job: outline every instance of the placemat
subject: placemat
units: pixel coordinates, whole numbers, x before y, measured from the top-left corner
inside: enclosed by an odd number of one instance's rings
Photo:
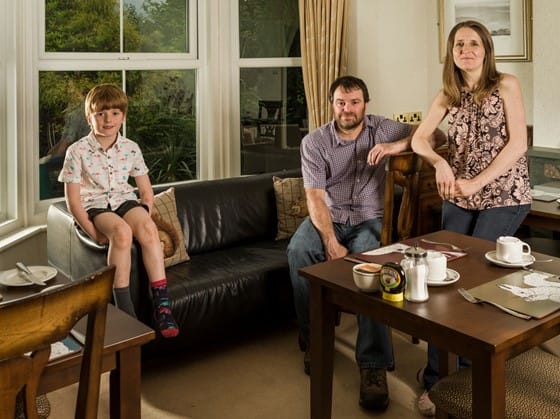
[[[514,310],[531,316],[540,319],[560,309],[560,281],[556,275],[540,271],[535,271],[519,270],[482,285],[472,288],[468,290],[472,295],[484,301],[493,302]],[[505,285],[505,287],[499,287]]]

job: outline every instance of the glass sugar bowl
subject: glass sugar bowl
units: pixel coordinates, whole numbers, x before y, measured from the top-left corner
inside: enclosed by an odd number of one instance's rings
[[[422,302],[428,300],[429,296],[427,282],[428,275],[427,254],[426,250],[417,246],[414,246],[406,249],[404,253],[405,257],[401,262],[406,278],[405,294],[404,296],[407,301],[416,302]]]

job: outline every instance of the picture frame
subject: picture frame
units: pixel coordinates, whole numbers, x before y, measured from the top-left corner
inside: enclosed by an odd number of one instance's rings
[[[479,21],[485,25],[491,32],[494,44],[496,60],[510,62],[532,61],[532,0],[438,0],[438,14],[440,62],[444,62],[446,51],[447,38],[450,31],[457,22],[471,19]]]

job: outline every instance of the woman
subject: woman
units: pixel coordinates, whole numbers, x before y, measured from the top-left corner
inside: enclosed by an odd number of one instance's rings
[[[435,98],[426,117],[413,136],[411,148],[434,167],[438,192],[443,200],[441,228],[493,241],[503,235],[513,235],[530,210],[531,202],[529,177],[526,157],[527,137],[524,106],[519,81],[514,75],[497,72],[493,43],[490,33],[481,23],[474,21],[465,21],[457,24],[451,31],[447,41],[447,51],[443,72],[443,88]],[[428,365],[418,373],[418,378],[423,380],[425,391],[418,400],[419,411],[427,416],[433,416],[436,409],[426,393],[438,379],[438,363],[437,348],[428,344]],[[446,115],[448,119],[448,159],[443,158],[432,149],[428,139]]]

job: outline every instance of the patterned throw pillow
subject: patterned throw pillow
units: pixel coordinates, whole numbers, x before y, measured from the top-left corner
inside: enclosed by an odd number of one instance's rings
[[[158,231],[164,254],[165,267],[172,266],[181,262],[189,260],[185,245],[185,242],[182,229],[179,221],[177,215],[175,196],[173,187],[154,196],[152,218],[158,227]]]
[[[291,237],[308,214],[308,211],[305,192],[303,184],[303,178],[280,178],[273,175],[273,184],[275,193],[277,209],[278,229],[276,240],[284,239]]]

